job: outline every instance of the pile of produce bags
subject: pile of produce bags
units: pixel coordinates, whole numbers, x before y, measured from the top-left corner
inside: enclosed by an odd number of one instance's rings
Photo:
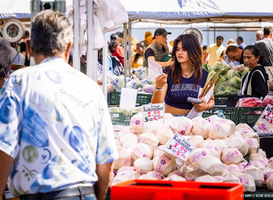
[[[267,159],[265,152],[259,149],[259,136],[246,124],[239,124],[236,126],[231,120],[220,118],[215,115],[206,118],[198,117],[191,120],[185,117],[174,117],[166,112],[165,117],[165,123],[156,121],[150,123],[145,129],[143,128],[142,113],[138,113],[131,118],[130,126],[126,126],[120,127],[116,136],[116,143],[118,147],[120,158],[115,163],[113,176],[111,184],[114,185],[123,181],[135,179],[157,179],[185,181],[223,182],[243,182],[245,191],[252,192],[256,191],[256,186],[260,187],[266,185],[269,190],[273,190],[273,158]],[[186,162],[179,159],[174,156],[167,153],[163,150],[169,139],[171,139],[175,132],[184,136],[195,148],[191,153]],[[244,156],[249,156],[249,162],[245,160]]]

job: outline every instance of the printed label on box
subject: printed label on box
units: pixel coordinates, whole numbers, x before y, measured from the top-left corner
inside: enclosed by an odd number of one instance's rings
[[[273,106],[270,104],[269,103],[257,121],[253,128],[254,129],[260,133],[273,133]]]
[[[175,133],[175,135],[168,141],[163,150],[168,153],[175,156],[176,157],[181,159],[184,161],[186,161],[195,147],[189,142],[181,135],[179,133]]]

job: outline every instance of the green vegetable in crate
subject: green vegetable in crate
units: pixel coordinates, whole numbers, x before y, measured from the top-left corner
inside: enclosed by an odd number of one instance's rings
[[[236,76],[230,79],[229,80],[228,82],[230,86],[234,88],[239,89],[241,88],[241,78],[240,78]]]
[[[213,71],[217,72],[222,69],[222,63],[220,62],[216,62],[216,63],[212,68]]]
[[[228,80],[234,77],[240,77],[240,74],[236,71],[232,69],[228,71],[226,75],[227,79]]]
[[[208,68],[208,76],[206,80],[206,83],[201,94],[199,98],[206,95],[206,94],[210,89],[214,84],[214,92],[220,84],[222,81],[223,83],[224,78],[221,77],[226,74],[229,70],[230,72],[230,66],[229,66],[225,63],[227,62],[221,61],[219,62],[218,62],[211,68],[207,65],[206,67],[205,65],[203,66]]]
[[[202,67],[205,71],[209,72],[210,68],[210,67],[207,63],[203,63],[202,66]]]

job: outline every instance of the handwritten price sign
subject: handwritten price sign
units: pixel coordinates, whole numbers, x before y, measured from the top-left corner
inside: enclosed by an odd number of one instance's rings
[[[270,104],[269,103],[257,121],[253,128],[254,129],[260,133],[272,133],[273,131],[273,106]]]
[[[165,104],[163,103],[161,104],[153,104],[143,105],[142,108],[143,115],[143,119],[144,125],[146,122],[146,124],[153,121],[159,121],[164,122]]]
[[[175,133],[175,134],[167,143],[164,148],[164,151],[172,155],[173,155],[178,158],[183,159],[181,160],[186,161],[191,153],[195,147],[191,144],[182,136],[178,133]]]
[[[159,111],[149,111],[144,119],[145,121],[143,122],[155,121],[159,120],[163,120],[163,117],[161,112]]]

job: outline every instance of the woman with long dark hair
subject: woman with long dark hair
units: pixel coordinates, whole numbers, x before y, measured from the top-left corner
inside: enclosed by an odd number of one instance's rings
[[[136,55],[135,53],[132,57],[132,68],[137,68],[143,66],[143,58],[145,46],[145,43],[143,42],[138,42],[136,46]]]
[[[243,77],[242,84],[242,95],[245,96],[258,97],[258,98],[267,96],[268,90],[267,84],[268,76],[264,68],[267,65],[267,61],[260,54],[260,52],[257,46],[253,45],[249,45],[247,46],[246,46],[242,53],[243,59],[245,66],[249,68],[249,72]]]
[[[172,52],[172,59],[176,62],[171,66],[163,69],[164,73],[156,78],[155,86],[156,88],[153,95],[152,99],[152,103],[165,103],[165,110],[167,113],[171,113],[175,115],[186,115],[191,110],[193,106],[197,112],[208,110],[214,107],[214,96],[212,96],[210,100],[206,103],[202,98],[202,103],[198,104],[193,104],[186,101],[188,97],[198,98],[198,93],[200,89],[204,87],[205,83],[208,73],[202,69],[202,54],[200,45],[197,39],[194,35],[190,34],[183,34],[176,38],[174,42],[174,46]]]

